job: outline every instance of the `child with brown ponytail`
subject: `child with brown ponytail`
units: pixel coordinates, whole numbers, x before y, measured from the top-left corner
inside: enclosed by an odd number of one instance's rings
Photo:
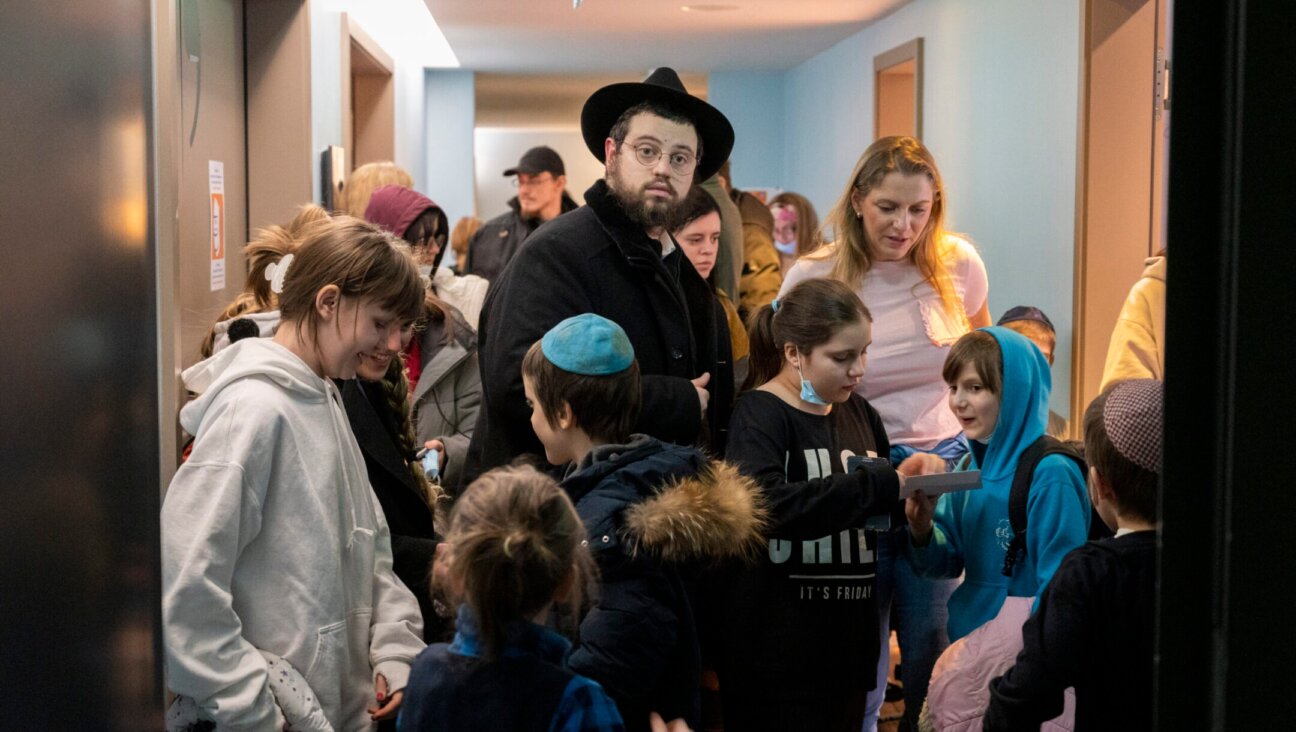
[[[586,532],[568,496],[554,481],[528,466],[493,470],[476,480],[455,503],[449,534],[448,576],[453,594],[463,598],[453,643],[430,645],[415,661],[398,725],[401,731],[448,730],[550,729],[565,732],[618,732],[625,729],[615,704],[596,682],[567,670],[564,661],[571,644],[546,626],[550,610],[556,603],[577,606],[592,564],[583,542]]]

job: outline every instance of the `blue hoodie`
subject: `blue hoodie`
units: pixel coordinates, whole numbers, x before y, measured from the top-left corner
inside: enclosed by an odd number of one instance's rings
[[[931,541],[922,549],[905,542],[915,571],[928,578],[952,578],[964,573],[964,580],[949,599],[948,634],[953,642],[997,616],[1006,596],[1037,597],[1068,552],[1086,542],[1091,511],[1084,476],[1072,460],[1057,454],[1044,458],[1035,469],[1028,505],[1028,538],[1025,556],[1019,560],[1012,579],[1001,573],[1006,548],[1012,536],[1008,514],[1008,498],[1020,454],[1046,431],[1051,381],[1048,363],[1038,349],[1026,338],[1003,327],[983,328],[998,340],[1003,358],[1004,376],[998,420],[988,445],[973,444],[971,467],[981,470],[981,489],[945,494],[938,498]]]

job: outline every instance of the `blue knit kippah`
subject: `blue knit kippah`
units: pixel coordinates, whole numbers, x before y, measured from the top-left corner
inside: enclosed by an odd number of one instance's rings
[[[541,341],[541,349],[546,358],[558,368],[571,373],[592,376],[602,376],[618,373],[627,369],[634,361],[634,351],[624,330],[613,321],[594,314],[587,313],[563,320],[544,335]]]

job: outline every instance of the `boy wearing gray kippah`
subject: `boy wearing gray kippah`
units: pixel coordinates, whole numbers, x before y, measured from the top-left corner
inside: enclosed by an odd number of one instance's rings
[[[570,466],[562,483],[586,527],[587,544],[600,570],[599,601],[580,622],[579,637],[568,661],[571,670],[597,681],[617,703],[627,731],[649,730],[650,712],[699,728],[701,653],[693,578],[701,565],[751,554],[760,549],[764,514],[756,484],[729,466],[713,462],[694,448],[666,443],[646,435],[629,433],[641,410],[640,373],[630,341],[618,323],[594,314],[583,314],[562,321],[529,349],[521,365],[524,392],[532,412],[531,425],[551,464]]]
[[[1133,380],[1115,384],[1091,403],[1084,416],[1086,457],[1089,463],[1089,494],[1098,514],[1117,534],[1112,538],[1089,542],[1068,554],[1041,596],[1037,611],[1023,627],[1024,647],[1012,668],[991,683],[991,703],[984,720],[984,730],[1034,730],[1063,711],[1065,688],[1075,687],[1075,732],[1090,730],[1152,729],[1153,653],[1156,563],[1156,522],[1163,425],[1163,389],[1159,380]]]

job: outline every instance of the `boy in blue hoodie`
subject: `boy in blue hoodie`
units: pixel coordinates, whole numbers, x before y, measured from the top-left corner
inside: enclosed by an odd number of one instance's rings
[[[1019,558],[1011,577],[1003,575],[1005,553],[1013,536],[1007,505],[1020,454],[1046,432],[1051,379],[1048,363],[1037,347],[1023,336],[1004,327],[989,327],[967,334],[954,345],[944,364],[943,376],[950,387],[949,405],[972,444],[969,468],[981,470],[981,489],[945,494],[935,500],[918,494],[907,500],[906,511],[911,537],[906,553],[918,574],[935,578],[965,577],[949,600],[948,634],[952,643],[995,617],[1008,597],[1035,597],[1042,591],[1066,554],[1087,541],[1091,511],[1084,477],[1075,462],[1062,454],[1047,455],[1036,466],[1031,483],[1024,557]]]
[[[650,713],[657,712],[666,720],[684,719],[692,729],[699,727],[701,658],[692,578],[699,563],[751,555],[760,548],[764,513],[756,484],[728,466],[711,463],[697,450],[630,433],[641,408],[640,372],[628,337],[617,323],[591,313],[562,320],[526,353],[522,367],[524,392],[532,412],[531,424],[552,465],[570,464],[563,483],[587,531],[587,544],[599,569],[598,603],[580,622],[579,640],[569,659],[570,670],[599,682],[618,705],[627,730],[648,730]]]

